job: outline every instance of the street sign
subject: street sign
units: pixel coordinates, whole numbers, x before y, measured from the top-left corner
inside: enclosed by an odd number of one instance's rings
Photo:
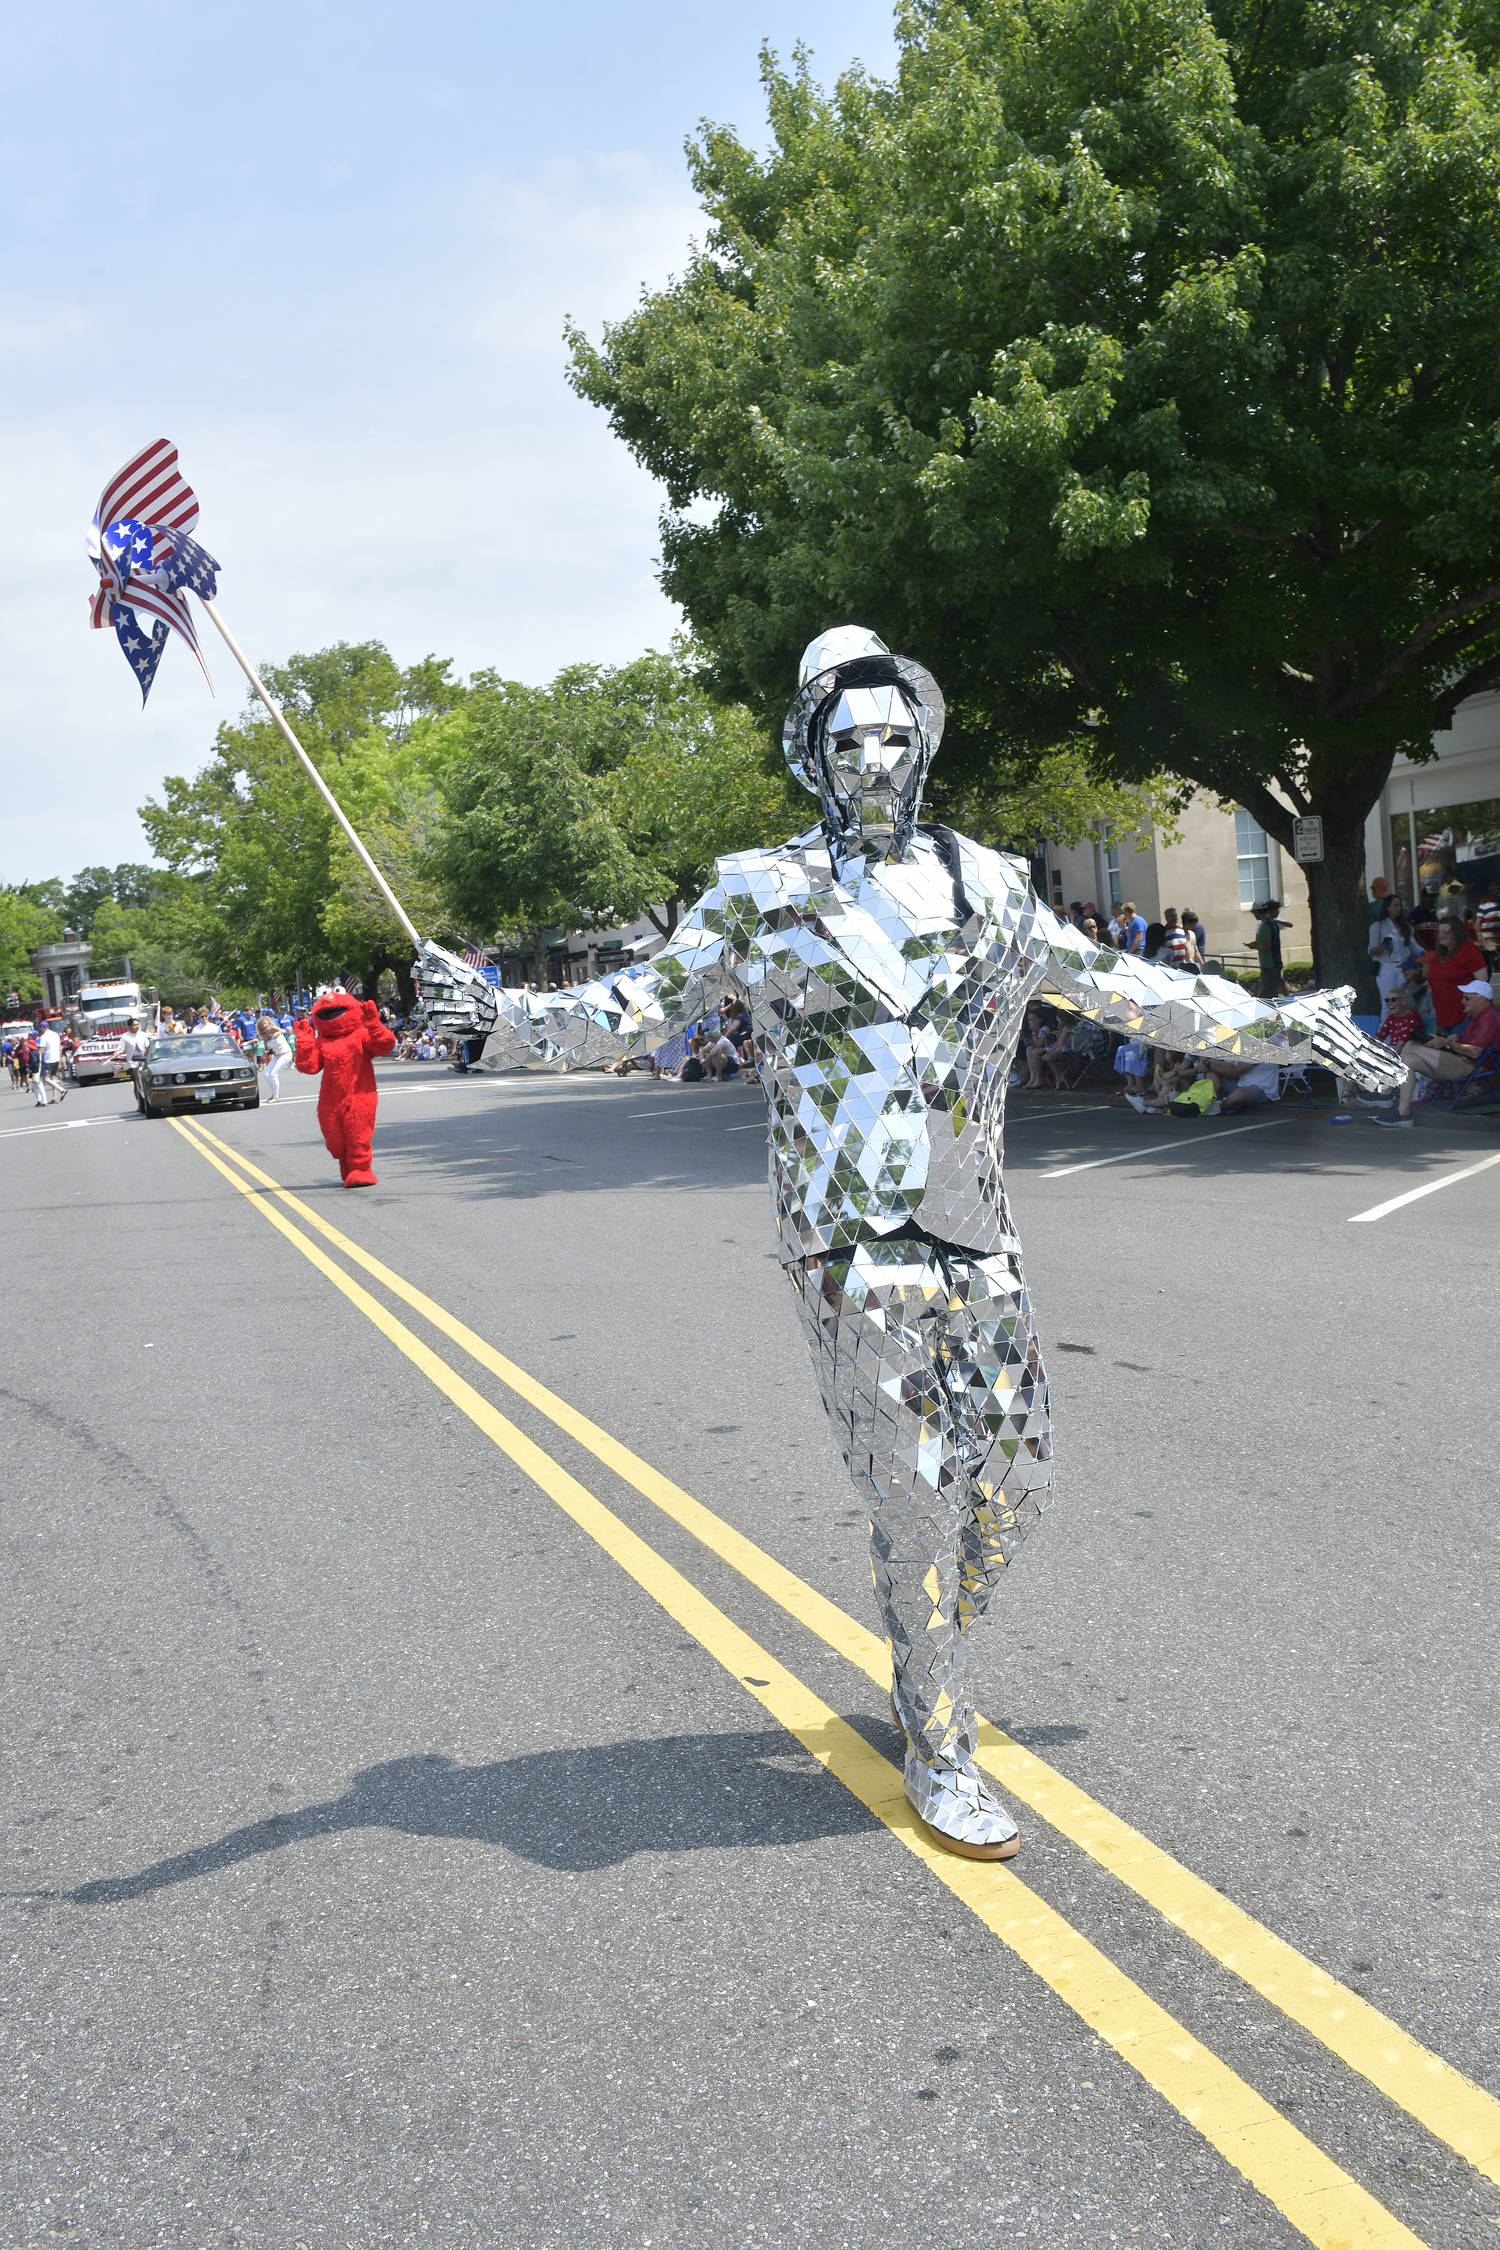
[[[1322,863],[1324,857],[1322,816],[1308,816],[1293,819],[1294,858],[1299,865]]]

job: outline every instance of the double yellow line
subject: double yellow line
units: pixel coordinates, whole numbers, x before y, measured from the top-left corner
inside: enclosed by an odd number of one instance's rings
[[[884,1824],[916,1858],[1055,1991],[1319,2250],[1421,2250],[1418,2238],[1005,1867],[955,1859],[931,1843],[904,1798],[899,1771],[520,1429],[319,1246],[319,1237],[884,1690],[890,1661],[875,1636],[354,1242],[201,1123],[173,1119],[177,1131],[419,1370]],[[980,1760],[1009,1791],[1443,2142],[1500,2185],[1500,2103],[1000,1730],[981,1721]]]

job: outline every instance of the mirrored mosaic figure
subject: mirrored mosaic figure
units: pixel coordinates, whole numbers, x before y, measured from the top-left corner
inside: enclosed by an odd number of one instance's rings
[[[1288,1065],[1316,1056],[1373,1091],[1398,1082],[1397,1060],[1351,1024],[1347,992],[1259,1001],[1227,981],[1156,966],[1091,944],[1035,899],[1024,863],[918,819],[924,779],[943,732],[944,702],[931,674],[860,627],[839,627],[809,646],[783,736],[792,772],[822,803],[820,824],[782,845],[729,856],[665,949],[636,971],[564,993],[493,992],[452,956],[429,946],[418,968],[428,1012],[454,1030],[488,1029],[483,1067],[563,1070],[650,1051],[734,992],[749,1008],[769,1114],[770,1172],[780,1243],[829,1416],[869,1517],[871,1566],[893,1668],[892,1705],[906,1738],[905,1790],[939,1842],[974,1857],[1010,1857],[1016,1828],[975,1764],[976,1724],[968,1661],[971,1633],[1049,1494],[1052,1451],[1046,1379],[1002,1176],[1004,1098],[1027,1003],[1039,991],[1090,1021],[1178,1050]]]

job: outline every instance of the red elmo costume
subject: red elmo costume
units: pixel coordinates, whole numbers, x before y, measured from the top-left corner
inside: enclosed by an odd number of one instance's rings
[[[339,1162],[345,1188],[379,1184],[372,1169],[372,1141],[378,1098],[371,1057],[391,1053],[397,1044],[395,1033],[381,1023],[374,1002],[360,1002],[346,991],[335,989],[318,995],[309,1018],[295,1024],[295,1068],[309,1075],[323,1074],[317,1115],[328,1150]]]

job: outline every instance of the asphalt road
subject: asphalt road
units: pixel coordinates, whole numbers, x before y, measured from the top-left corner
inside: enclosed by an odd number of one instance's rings
[[[1235,1971],[1237,1940],[1208,1951],[1050,1820],[1018,1803],[1023,1855],[964,1901],[776,1717],[804,1689],[850,1722],[838,1739],[895,1757],[882,1689],[707,1544],[315,1229],[318,1216],[864,1626],[873,1624],[863,1522],[826,1427],[773,1241],[755,1089],[468,1080],[410,1066],[385,1073],[374,1192],[343,1194],[304,1099],[209,1126],[303,1206],[246,1194],[187,1131],[137,1120],[118,1088],[75,1093],[60,1112],[0,1099],[8,1299],[0,1620],[6,1781],[0,2241],[129,2250],[395,2245],[1036,2246],[1493,2244],[1500,2220],[1500,2128],[1481,2176],[1471,2095],[1422,2062],[1386,2090],[1346,2059]],[[1054,1506],[1001,1590],[977,1651],[980,1708],[1044,1762],[1237,1907],[1492,2097],[1500,2094],[1496,1919],[1494,1244],[1500,1134],[1427,1116],[1407,1135],[1288,1104],[1258,1131],[1149,1123],[1090,1098],[1015,1102],[1007,1165],[1054,1388],[1059,1468]],[[723,1657],[721,1628],[651,1586],[660,1557],[765,1653],[766,1678]],[[1229,2159],[1236,2086],[1268,2105],[1292,2155]],[[528,1441],[628,1527],[619,1535],[570,1520]],[[1318,2210],[1318,2166],[1369,2203],[1362,2231]],[[1172,2043],[1219,2060],[1199,2100],[1172,2080]],[[1437,1191],[1370,1221],[1355,1217],[1438,1180]],[[1276,2185],[1305,2161],[1313,2195]]]

